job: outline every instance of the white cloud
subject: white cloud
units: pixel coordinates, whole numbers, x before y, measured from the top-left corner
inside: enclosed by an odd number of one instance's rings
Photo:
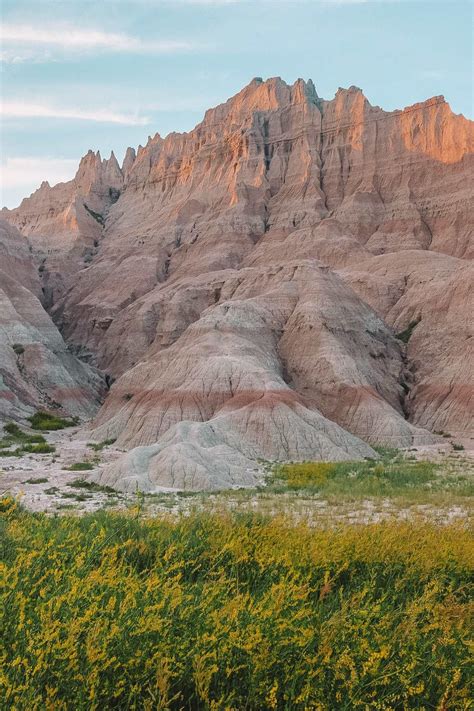
[[[52,185],[60,182],[64,182],[72,179],[76,173],[79,161],[75,159],[61,159],[49,157],[10,157],[0,165],[0,205],[3,206],[7,202],[9,207],[15,206],[18,202],[20,197],[32,193],[45,179]]]
[[[0,63],[3,64],[40,63],[48,62],[53,60],[51,53],[47,50],[42,50],[19,47],[13,47],[6,49],[2,49],[0,52]]]
[[[5,22],[0,28],[0,42],[7,55],[14,55],[21,56],[23,47],[33,46],[39,48],[47,48],[70,52],[79,51],[102,51],[121,52],[141,54],[171,54],[202,49],[202,45],[186,40],[163,39],[155,40],[145,40],[123,33],[106,32],[92,28],[79,28],[73,25],[59,25],[37,26],[16,24]],[[5,44],[13,45],[14,49],[5,49]]]
[[[92,121],[126,125],[145,125],[151,122],[148,117],[142,117],[135,114],[127,114],[113,111],[106,109],[85,109],[69,107],[56,107],[46,104],[41,104],[18,101],[3,101],[0,107],[0,116],[7,118],[53,118]]]

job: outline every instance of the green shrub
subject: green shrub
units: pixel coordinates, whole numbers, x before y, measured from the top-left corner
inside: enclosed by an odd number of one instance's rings
[[[81,471],[90,470],[94,468],[94,464],[92,462],[88,461],[84,461],[82,462],[78,462],[74,463],[64,469],[71,471]]]
[[[12,348],[17,355],[20,355],[24,353],[25,349],[23,345],[21,344],[16,343],[12,345]]]
[[[83,203],[84,207],[86,210],[91,216],[95,220],[103,227],[105,224],[105,220],[103,215],[99,213],[96,212],[90,208],[88,206],[86,203]]]
[[[8,423],[4,425],[4,431],[6,432],[13,437],[18,438],[22,438],[26,435],[25,434],[16,423],[10,422],[8,422]]]
[[[64,418],[42,411],[38,411],[32,416],[28,418],[33,429],[46,431],[63,429],[67,427],[71,427],[78,424],[78,418]]]
[[[465,449],[463,445],[462,444],[454,443],[452,445],[453,450],[458,451],[462,451]]]
[[[110,438],[97,443],[92,442],[88,443],[88,447],[92,448],[95,451],[100,451],[105,447],[113,444],[116,440],[116,438]]]
[[[92,492],[99,492],[111,494],[117,494],[116,490],[110,487],[100,485],[94,482],[90,482],[82,479],[77,479],[67,485],[74,488],[85,489]]]
[[[23,445],[22,449],[24,452],[36,454],[44,454],[51,453],[55,452],[55,446],[44,442],[45,443],[31,444],[27,444]]]
[[[408,343],[415,328],[420,322],[422,318],[417,318],[409,323],[406,329],[396,335],[395,337],[405,343]]]
[[[4,430],[9,436],[1,441],[5,446],[8,446],[15,442],[42,443],[46,442],[45,438],[41,435],[37,434],[32,435],[25,432],[15,423],[9,422],[4,426]]]

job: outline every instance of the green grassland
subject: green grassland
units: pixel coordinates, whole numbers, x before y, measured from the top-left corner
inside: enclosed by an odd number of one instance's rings
[[[380,459],[351,462],[302,462],[279,465],[273,468],[268,478],[269,489],[276,493],[286,491],[298,491],[322,495],[328,499],[355,501],[370,498],[389,498],[393,500],[417,501],[443,503],[474,496],[474,478],[471,473],[461,469],[455,472],[446,468],[446,464],[408,458],[396,450],[379,448]]]
[[[401,523],[315,528],[289,522],[286,518],[234,513],[213,515],[202,512],[179,516],[143,517],[138,507],[126,512],[52,516],[27,513],[12,499],[2,499],[0,519],[0,593],[2,614],[0,644],[0,709],[236,709],[335,710],[350,709],[469,709],[471,696],[468,646],[472,623],[473,538],[466,526]],[[339,475],[326,468],[317,473],[291,468],[277,474],[278,482],[286,477],[287,486],[314,485],[336,482]]]

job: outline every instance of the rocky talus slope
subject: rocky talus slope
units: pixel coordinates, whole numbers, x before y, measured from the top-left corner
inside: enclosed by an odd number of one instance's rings
[[[14,210],[2,210],[2,216],[29,238],[40,273],[42,300],[71,350],[114,382],[91,428],[91,438],[114,438],[128,452],[101,475],[101,482],[123,489],[212,488],[253,483],[259,459],[348,459],[374,455],[371,444],[407,445],[433,442],[440,430],[463,436],[473,436],[473,241],[472,232],[474,123],[452,113],[442,96],[392,113],[370,105],[359,88],[340,89],[330,102],[319,98],[311,81],[288,85],[279,78],[253,81],[231,100],[207,112],[202,122],[190,133],[150,137],[145,147],[128,150],[123,165],[90,152],[82,159],[75,180],[52,187],[46,184]],[[29,276],[19,270],[15,280],[23,287]]]

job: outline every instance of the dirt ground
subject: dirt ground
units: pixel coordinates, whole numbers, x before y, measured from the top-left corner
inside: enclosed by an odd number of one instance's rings
[[[76,427],[45,434],[46,440],[57,448],[54,454],[26,454],[16,457],[0,458],[0,495],[9,494],[19,498],[28,510],[53,514],[72,512],[82,514],[103,509],[124,509],[138,506],[147,515],[157,515],[161,513],[186,514],[195,509],[211,511],[233,510],[256,511],[274,516],[284,514],[298,520],[306,520],[313,525],[343,522],[367,523],[390,519],[420,518],[446,522],[472,519],[474,506],[472,499],[455,505],[436,507],[430,504],[417,502],[407,505],[387,499],[371,499],[355,502],[330,502],[317,495],[308,496],[300,492],[273,493],[262,487],[256,490],[243,489],[214,493],[206,492],[198,493],[165,491],[150,495],[132,495],[101,488],[87,482],[89,476],[97,472],[122,454],[122,450],[112,445],[97,451],[90,447],[81,430]],[[474,439],[458,441],[466,448],[462,451],[455,451],[450,441],[435,445],[408,449],[406,455],[445,464],[450,470],[474,473]],[[72,472],[68,467],[81,462],[90,462],[92,469]]]

